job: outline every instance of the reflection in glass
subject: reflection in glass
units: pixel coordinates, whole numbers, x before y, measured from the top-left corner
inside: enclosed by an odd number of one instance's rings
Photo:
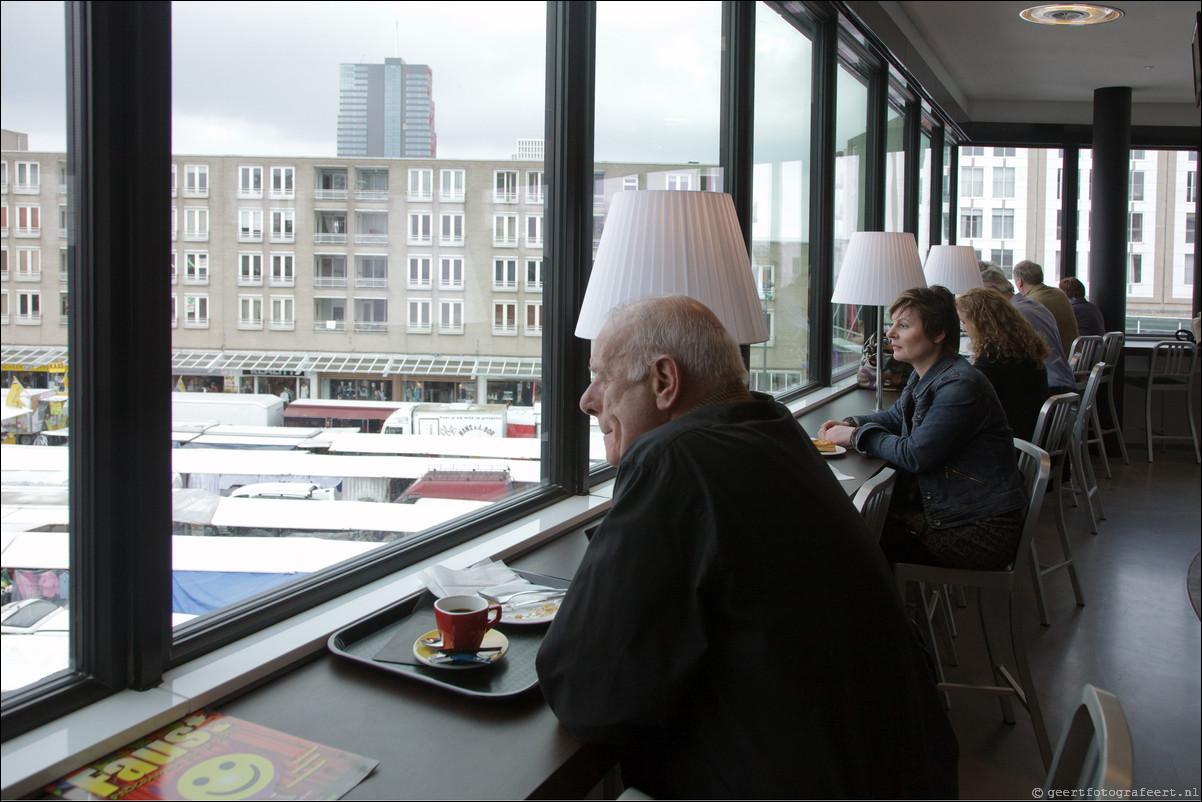
[[[904,230],[905,187],[905,147],[904,140],[905,118],[903,112],[891,104],[887,107],[886,128],[886,145],[885,214],[884,231],[899,232]],[[920,256],[925,256],[925,251],[919,249]]]
[[[757,4],[755,73],[756,77],[752,230],[752,265],[769,326],[770,341],[750,347],[753,388],[774,394],[797,388],[809,379],[810,231],[810,129],[812,46],[809,39],[764,4]]]
[[[836,79],[836,97],[834,241],[834,280],[836,284],[851,233],[864,229],[866,167],[868,90],[865,81],[840,63]],[[832,369],[835,374],[858,363],[865,333],[858,306],[837,304],[832,307],[833,331]]]

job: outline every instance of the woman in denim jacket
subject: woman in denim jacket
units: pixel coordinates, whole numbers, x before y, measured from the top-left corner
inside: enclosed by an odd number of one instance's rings
[[[993,571],[1007,567],[1015,557],[1026,500],[1016,460],[1011,430],[990,381],[957,353],[959,326],[954,297],[947,289],[939,286],[907,290],[889,308],[893,324],[887,333],[893,342],[895,358],[912,364],[915,369],[897,402],[887,410],[823,424],[817,436],[885,460],[900,472],[880,546],[891,563],[911,562]]]

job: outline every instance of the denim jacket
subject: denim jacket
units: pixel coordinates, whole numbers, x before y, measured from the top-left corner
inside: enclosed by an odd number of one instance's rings
[[[1027,502],[1017,465],[1012,433],[994,390],[988,379],[961,356],[944,356],[921,377],[912,373],[898,401],[891,408],[871,414],[853,417],[858,429],[854,446],[863,454],[880,458],[916,477],[927,522],[935,529],[956,526],[1021,508]]]

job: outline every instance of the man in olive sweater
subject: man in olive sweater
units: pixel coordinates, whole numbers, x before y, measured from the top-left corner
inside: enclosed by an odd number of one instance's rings
[[[1021,294],[1047,307],[1055,319],[1064,355],[1068,356],[1073,342],[1078,336],[1078,324],[1070,302],[1067,296],[1061,289],[1044,284],[1044,275],[1042,266],[1026,259],[1015,265],[1013,272],[1015,286]]]

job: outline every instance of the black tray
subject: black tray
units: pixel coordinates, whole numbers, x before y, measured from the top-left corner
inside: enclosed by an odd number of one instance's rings
[[[516,695],[536,687],[535,657],[548,626],[544,624],[502,624],[497,626],[511,642],[508,653],[494,665],[471,670],[450,670],[429,667],[412,658],[412,663],[383,662],[373,658],[395,637],[412,643],[425,633],[436,629],[432,607],[435,597],[427,590],[423,590],[335,632],[328,640],[328,649],[337,656],[465,695],[483,697],[503,697]],[[518,575],[536,584],[566,589],[571,582],[564,579],[518,570]]]

